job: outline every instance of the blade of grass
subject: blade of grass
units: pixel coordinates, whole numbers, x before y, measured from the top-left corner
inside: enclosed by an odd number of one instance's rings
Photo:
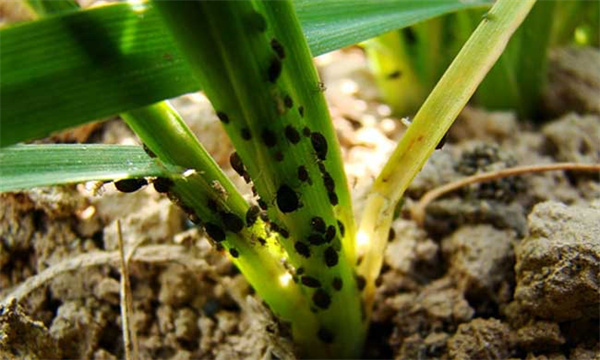
[[[487,73],[500,56],[511,36],[524,19],[534,4],[535,0],[520,1],[498,0],[464,46],[418,112],[410,126],[374,184],[362,217],[357,238],[359,254],[363,253],[365,257],[358,270],[366,279],[365,300],[369,314],[374,297],[375,280],[380,271],[389,229],[392,221],[395,207],[408,185],[417,174]]]
[[[546,78],[547,62],[547,50],[550,42],[550,38],[554,17],[555,1],[541,1],[536,3],[529,15],[510,41],[505,52],[483,81],[475,96],[478,103],[492,109],[516,109],[522,117],[534,117]]]
[[[19,141],[45,136],[52,132],[135,108],[198,89],[189,85],[186,64],[166,40],[167,36],[155,12],[145,11],[138,13],[131,5],[122,3],[47,18],[2,29],[0,33],[2,40],[2,55],[0,59],[0,105],[2,109],[0,144],[6,146]],[[148,36],[155,36],[164,41],[155,41]]]
[[[164,176],[169,172],[148,156],[141,147],[132,146],[86,144],[71,144],[61,145],[54,144],[50,145],[18,145],[0,149],[0,192],[20,190],[40,186],[46,186],[98,180],[108,180],[156,176]]]
[[[27,23],[18,24],[0,30],[2,41],[2,55],[0,59],[0,105],[2,109],[0,146],[7,146],[17,142],[47,135],[52,132],[119,113],[198,90],[198,84],[187,76],[190,70],[173,45],[153,7],[145,3],[116,3]],[[363,40],[386,31],[462,8],[481,5],[484,1],[464,2],[457,0],[445,0],[432,5],[428,2],[389,0],[383,3],[354,0],[350,2],[308,1],[299,1],[299,15],[314,56]],[[34,0],[39,6],[46,6],[55,2]]]

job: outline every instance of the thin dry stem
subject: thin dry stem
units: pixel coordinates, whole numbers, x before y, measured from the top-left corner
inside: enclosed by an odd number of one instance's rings
[[[133,329],[131,325],[132,301],[132,297],[129,273],[129,257],[126,259],[124,252],[124,248],[120,221],[118,219],[116,223],[118,242],[121,273],[120,305],[122,322],[122,331],[125,350],[125,360],[137,360],[139,357],[136,329]],[[129,251],[128,255],[132,255],[133,251]]]
[[[559,163],[555,164],[539,165],[530,165],[510,168],[479,174],[464,178],[433,189],[426,193],[410,210],[412,219],[422,228],[424,224],[426,207],[434,200],[448,193],[468,185],[513,176],[524,174],[551,171],[569,170],[576,171],[595,171],[600,172],[600,165],[594,164]]]

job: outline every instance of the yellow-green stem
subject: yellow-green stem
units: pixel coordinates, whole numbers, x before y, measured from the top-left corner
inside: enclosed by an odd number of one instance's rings
[[[374,184],[359,228],[357,249],[359,254],[365,256],[357,271],[368,280],[363,294],[369,313],[373,301],[375,288],[374,282],[381,269],[383,254],[395,206],[412,180],[423,166],[487,73],[502,53],[509,39],[522,22],[534,4],[536,0],[498,0],[469,39],[431,93],[415,117],[412,123]]]

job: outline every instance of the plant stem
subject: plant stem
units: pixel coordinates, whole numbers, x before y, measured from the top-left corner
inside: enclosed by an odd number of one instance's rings
[[[266,290],[276,279],[264,277],[265,287],[256,290],[283,322],[290,322],[294,341],[300,346],[300,356],[319,357],[360,357],[366,329],[361,314],[361,304],[353,269],[352,234],[342,236],[337,220],[345,215],[348,232],[353,230],[350,199],[340,159],[340,153],[312,63],[312,59],[290,1],[233,1],[217,2],[195,1],[178,2],[156,1],[155,5],[163,17],[181,51],[214,107],[242,162],[244,170],[253,182],[267,212],[273,233],[285,256],[285,260],[298,284],[292,286],[302,289],[296,299],[289,299],[296,311],[284,311],[264,295],[262,291],[278,292],[277,288]],[[310,181],[298,176],[300,168],[304,169]],[[319,218],[323,227],[313,226],[313,218]],[[337,278],[344,286],[335,286]],[[258,260],[253,267],[262,267]],[[297,275],[301,268],[304,274]],[[325,238],[325,227],[329,235]]]
[[[375,291],[375,280],[380,271],[388,234],[393,217],[394,209],[409,184],[423,166],[489,70],[501,54],[511,36],[524,19],[536,0],[515,1],[511,0],[498,0],[464,46],[424,103],[379,176],[375,181],[364,212],[357,237],[359,256],[363,255],[364,259],[358,269],[367,281],[364,297],[370,314]]]
[[[149,149],[169,168],[175,166],[188,170],[172,174],[173,185],[170,191],[187,207],[205,223],[213,223],[221,225],[223,213],[231,213],[243,219],[248,209],[248,204],[191,132],[187,126],[175,111],[165,102],[131,111],[121,116],[142,140]],[[240,254],[231,258],[257,292],[261,293],[263,299],[283,313],[298,312],[294,300],[300,297],[299,288],[294,282],[278,281],[288,273],[281,261],[284,256],[272,237],[267,234],[264,222],[258,218],[254,225],[245,227],[240,233],[226,232],[226,240],[218,244],[228,250],[234,249]],[[212,201],[219,208],[218,213],[207,204]],[[258,238],[263,238],[268,242],[264,245],[258,245]],[[274,283],[265,282],[265,279],[275,279]]]

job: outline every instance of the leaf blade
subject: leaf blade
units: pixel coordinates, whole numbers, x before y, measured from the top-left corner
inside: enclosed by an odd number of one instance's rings
[[[0,149],[0,192],[19,190],[34,187],[73,183],[96,180],[110,180],[135,177],[158,176],[167,175],[167,170],[160,166],[138,146],[109,145],[99,144],[52,144],[50,145],[18,145]]]
[[[312,0],[294,0],[296,10],[313,55],[315,56],[357,43],[398,28],[409,26],[424,20],[458,10],[486,4],[486,1],[466,2],[447,0],[430,2],[424,1],[389,0],[370,1],[358,0],[329,0],[325,2]]]
[[[151,104],[158,101],[199,90],[197,83],[190,75],[188,66],[176,49],[153,7],[147,3],[138,4],[119,3],[47,18],[2,29],[2,55],[0,59],[0,106],[2,110],[0,140],[0,146],[5,146],[21,141],[46,136],[53,132]],[[393,29],[401,27],[454,10],[484,4],[485,0],[479,0],[465,4],[459,0],[439,0],[427,11],[427,2],[396,0],[366,2],[362,0],[330,1],[296,0],[297,13],[314,56],[354,43]],[[329,14],[329,20],[322,15]]]

